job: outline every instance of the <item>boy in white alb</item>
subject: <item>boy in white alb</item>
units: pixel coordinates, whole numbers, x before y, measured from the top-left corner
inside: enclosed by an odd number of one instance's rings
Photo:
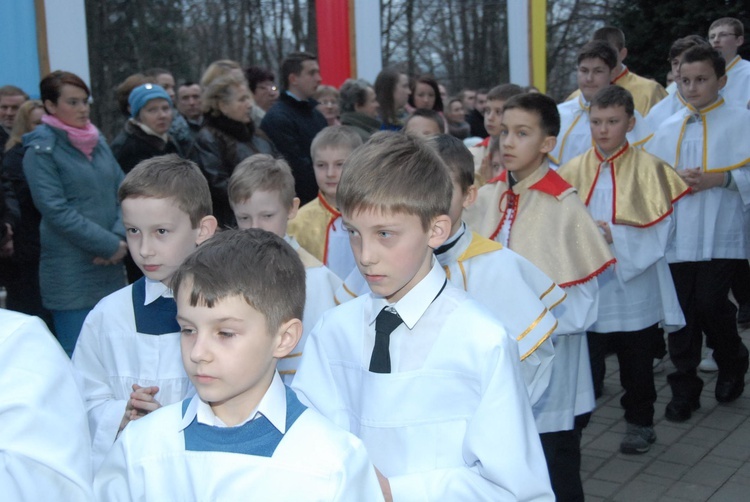
[[[588,150],[593,145],[588,116],[589,103],[596,92],[609,85],[617,65],[617,52],[608,42],[601,40],[594,40],[586,44],[579,50],[578,57],[577,76],[579,88],[581,92],[577,98],[558,105],[561,125],[556,144],[548,156],[555,168]],[[628,140],[632,145],[637,146],[647,140],[651,132],[648,128],[642,115],[635,111],[636,122],[633,130],[628,133]]]
[[[744,43],[744,27],[742,22],[735,18],[725,17],[716,20],[709,26],[708,39],[712,47],[721,53],[725,61],[727,81],[721,93],[727,103],[742,107],[748,107],[750,103],[750,62],[741,58],[737,51]]]
[[[211,214],[212,208],[208,184],[196,165],[175,155],[154,158],[141,162],[126,176],[118,191],[130,254],[145,277],[101,300],[86,318],[71,361],[84,379],[84,393],[93,443],[94,469],[98,467],[118,435],[128,423],[164,404],[170,404],[183,399],[193,391],[179,357],[179,328],[175,320],[176,307],[169,284],[172,275],[188,255],[201,243],[213,235],[218,224]]]
[[[361,442],[300,403],[294,393],[284,385],[276,370],[276,362],[294,349],[302,333],[301,317],[305,301],[305,270],[296,252],[278,236],[260,229],[222,231],[192,254],[174,276],[173,283],[177,303],[183,365],[198,393],[189,399],[167,406],[134,423],[124,430],[95,478],[94,489],[99,501],[171,500],[267,500],[376,501],[383,499],[374,469]]]
[[[298,241],[300,245],[326,266],[342,280],[356,267],[340,213],[336,207],[336,188],[338,184],[343,164],[352,151],[362,144],[362,140],[354,130],[346,126],[332,126],[324,129],[316,135],[311,145],[311,153],[315,175],[319,190],[317,198],[303,205],[288,225],[288,233]]]
[[[689,49],[695,46],[700,45],[709,46],[705,39],[697,35],[690,35],[685,37],[677,39],[670,48],[669,55],[669,59],[675,84],[675,92],[670,93],[667,97],[655,105],[649,112],[645,119],[650,130],[656,131],[661,124],[672,115],[687,106],[687,102],[677,86],[679,79],[679,68],[682,61],[682,55]]]
[[[520,367],[532,406],[538,401],[547,388],[551,376],[554,351],[551,335],[558,323],[550,311],[564,300],[565,294],[552,280],[524,258],[498,243],[482,237],[468,229],[462,219],[462,210],[474,202],[476,195],[473,158],[468,148],[458,138],[441,134],[430,139],[427,144],[435,150],[448,167],[453,187],[453,196],[450,209],[451,233],[445,243],[435,250],[435,255],[451,283],[467,292],[496,315],[512,338],[517,340],[522,363]],[[350,300],[370,291],[361,273],[355,269],[335,295],[339,302]]]
[[[501,125],[502,160],[505,170],[493,182],[480,188],[476,204],[465,211],[466,222],[480,234],[505,245],[526,258],[554,280],[567,294],[565,301],[554,309],[553,314],[558,320],[552,378],[546,393],[534,407],[535,419],[542,441],[556,497],[560,500],[583,500],[583,490],[580,474],[580,445],[581,433],[595,404],[585,331],[596,319],[598,296],[597,276],[613,264],[614,259],[601,235],[571,186],[547,166],[546,156],[554,147],[561,122],[554,100],[542,94],[524,94],[512,98],[506,102]]]
[[[525,388],[519,372],[518,347],[491,313],[450,282],[432,252],[450,236],[449,210],[452,189],[448,171],[439,158],[419,138],[388,132],[376,134],[347,160],[337,195],[357,263],[372,292],[345,303],[325,314],[308,339],[305,355],[293,384],[303,402],[309,403],[340,426],[362,438],[376,467],[386,500],[554,500]]]
[[[0,452],[2,452],[2,467],[0,471],[0,484],[3,500],[23,501],[72,500],[85,502],[94,500],[91,488],[92,478],[91,449],[85,408],[70,360],[42,320],[13,311],[0,309],[0,382],[4,390],[0,394]]]
[[[703,382],[696,372],[700,357],[702,332],[712,343],[719,371],[714,395],[719,402],[731,402],[744,392],[744,376],[748,367],[748,351],[739,337],[735,320],[737,309],[728,298],[728,291],[740,263],[748,258],[748,233],[746,210],[750,202],[750,148],[744,135],[750,126],[750,111],[727,104],[719,92],[726,82],[724,59],[711,48],[696,46],[684,53],[680,70],[681,90],[689,105],[665,121],[645,146],[645,150],[672,165],[692,189],[692,193],[677,204],[675,211],[675,237],[666,254],[681,307],[686,319],[686,327],[669,335],[669,352],[676,371],[668,376],[673,396],[664,413],[668,420],[681,422],[689,419],[693,411],[699,408]]]
[[[621,452],[627,454],[646,453],[656,438],[653,428],[655,394],[652,339],[663,336],[659,323],[668,331],[675,331],[685,325],[664,254],[673,231],[672,211],[674,202],[689,193],[688,187],[668,164],[628,144],[626,134],[634,125],[634,106],[632,97],[626,89],[613,85],[599,91],[591,101],[590,115],[591,129],[596,146],[562,166],[557,173],[577,188],[579,196],[603,232],[617,260],[617,265],[598,276],[599,302],[597,319],[587,333],[596,395],[601,395],[605,369],[605,356],[614,351],[618,357],[621,380],[625,393],[621,399],[627,425],[627,432],[620,446]]]
[[[259,228],[273,233],[284,239],[297,253],[305,267],[306,277],[306,299],[303,318],[304,329],[301,339],[293,351],[278,361],[277,368],[285,384],[290,385],[298,367],[308,333],[324,312],[335,306],[334,294],[341,284],[341,280],[318,260],[299,245],[295,239],[287,234],[287,222],[294,217],[298,210],[299,202],[294,193],[294,178],[288,165],[283,159],[274,159],[271,155],[257,154],[242,161],[235,169],[229,181],[228,188],[229,201],[240,229]]]

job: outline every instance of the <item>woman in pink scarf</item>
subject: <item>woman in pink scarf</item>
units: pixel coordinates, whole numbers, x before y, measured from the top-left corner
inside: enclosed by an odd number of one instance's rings
[[[25,152],[23,161],[25,173],[34,202],[42,217],[40,228],[41,251],[40,264],[40,285],[43,303],[52,313],[58,339],[68,354],[72,354],[79,332],[87,314],[100,299],[125,285],[122,260],[127,250],[119,205],[117,199],[117,190],[124,175],[99,131],[89,121],[89,89],[80,77],[69,72],[55,71],[40,81],[40,92],[46,113],[37,129],[23,137]]]

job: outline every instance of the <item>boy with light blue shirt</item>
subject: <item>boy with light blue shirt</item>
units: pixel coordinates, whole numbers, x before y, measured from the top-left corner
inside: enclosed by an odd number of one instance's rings
[[[196,165],[175,155],[154,158],[141,162],[125,177],[118,191],[129,249],[132,257],[145,276],[134,283],[102,299],[86,318],[72,358],[74,365],[83,378],[85,398],[92,438],[92,453],[96,470],[119,434],[129,423],[165,404],[177,402],[193,391],[180,362],[179,349],[179,328],[175,320],[176,308],[168,282],[185,258],[201,243],[215,234],[217,223],[213,215],[210,194],[206,180]]]
[[[382,501],[375,471],[361,442],[303,405],[281,380],[275,364],[294,349],[302,333],[301,317],[305,301],[305,270],[298,256],[280,237],[260,229],[222,231],[186,259],[173,278],[183,366],[198,394],[163,408],[134,423],[123,432],[95,478],[94,489],[100,500],[265,500]]]

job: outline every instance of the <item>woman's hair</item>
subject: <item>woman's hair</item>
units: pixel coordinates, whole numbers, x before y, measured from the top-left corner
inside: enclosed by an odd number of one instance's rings
[[[379,73],[375,81],[374,88],[380,106],[382,119],[385,124],[393,124],[398,123],[397,111],[395,107],[394,93],[402,72],[392,68],[386,68]]]
[[[201,88],[207,88],[212,82],[212,81],[219,77],[230,73],[234,70],[237,70],[244,75],[244,73],[239,63],[228,59],[218,60],[211,63],[201,76],[200,83]]]
[[[86,93],[87,97],[90,97],[91,93],[85,82],[78,76],[70,72],[58,70],[49,74],[42,79],[40,83],[40,96],[43,103],[48,100],[56,104],[61,94],[62,86],[69,85],[77,87],[81,89]],[[49,112],[45,106],[45,111]]]
[[[418,84],[421,83],[430,86],[433,90],[435,95],[435,99],[432,110],[440,112],[444,111],[444,106],[437,81],[432,75],[422,75],[413,81],[412,86],[412,93],[409,97],[409,104],[414,107],[414,98]]]
[[[313,96],[316,101],[320,101],[324,96],[330,96],[334,98],[338,101],[340,97],[340,93],[335,87],[328,85],[319,85],[316,91]]]
[[[19,108],[8,140],[5,146],[6,151],[10,149],[17,144],[22,143],[22,136],[27,133],[32,131],[35,127],[31,122],[31,113],[37,109],[43,109],[43,103],[39,100],[28,100],[22,104]]]
[[[209,114],[215,117],[221,116],[221,112],[219,106],[219,102],[229,102],[234,95],[236,86],[242,86],[247,85],[244,77],[230,73],[226,73],[215,78],[209,81],[207,85],[203,87],[202,98],[202,110],[204,114]]]
[[[342,113],[345,112],[356,112],[356,106],[364,106],[367,101],[367,90],[373,86],[363,79],[349,79],[344,82],[340,89],[340,104]]]

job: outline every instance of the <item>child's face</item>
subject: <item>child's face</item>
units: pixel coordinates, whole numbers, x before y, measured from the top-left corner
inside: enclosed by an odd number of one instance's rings
[[[680,75],[679,79],[681,92],[686,101],[696,109],[702,109],[717,100],[719,94],[719,90],[723,88],[727,80],[726,75],[718,79],[712,64],[708,61],[698,61],[690,63],[683,63],[680,67]]]
[[[577,69],[577,78],[579,87],[586,102],[590,102],[594,95],[601,89],[610,85],[612,71],[602,58],[587,58],[580,62]]]
[[[315,151],[313,164],[316,181],[319,189],[329,203],[335,205],[337,188],[341,175],[343,164],[351,153],[348,148],[334,147],[326,147]]]
[[[728,25],[719,25],[710,30],[708,35],[708,39],[714,49],[718,50],[725,59],[727,64],[736,56],[738,49],[744,44],[744,37],[736,35],[732,27]]]
[[[418,82],[415,88],[413,101],[414,101],[415,108],[432,110],[436,100],[435,91],[431,86],[425,83]]]
[[[541,128],[539,114],[521,109],[514,108],[504,111],[502,118],[500,139],[501,143],[502,163],[507,170],[513,173],[515,179],[519,181],[525,179],[540,166],[545,155],[553,149],[556,141],[555,137],[547,135]]]
[[[473,204],[476,198],[477,191],[475,186],[471,185],[465,193],[461,186],[452,174],[451,176],[453,189],[450,211],[449,214],[451,222],[451,227],[450,236],[452,236],[461,228],[463,210]]]
[[[501,128],[500,126],[505,102],[504,100],[487,100],[484,113],[484,126],[490,136],[499,136]]]
[[[287,223],[296,215],[299,205],[299,199],[295,198],[291,207],[286,206],[281,199],[280,193],[276,191],[256,190],[250,198],[234,205],[234,214],[240,229],[259,228],[273,233],[282,238],[286,235]]]
[[[121,206],[129,251],[134,261],[147,278],[167,283],[177,269],[196,246],[213,235],[215,227],[207,224],[208,220],[215,221],[212,216],[206,217],[199,223],[198,228],[193,228],[188,214],[179,208],[175,200],[171,198],[138,197],[123,199]]]
[[[459,123],[464,122],[465,116],[463,105],[460,100],[456,100],[451,102],[449,106],[448,111],[446,115],[451,121],[455,123]]]
[[[387,299],[391,303],[397,302],[425,277],[430,270],[433,249],[439,246],[448,238],[451,225],[449,215],[442,215],[434,218],[427,231],[423,229],[419,216],[409,214],[385,212],[375,209],[368,209],[344,216],[344,223],[349,233],[350,242],[358,268],[366,280],[372,292]]]
[[[201,399],[209,404],[216,416],[228,425],[236,425],[245,419],[261,400],[273,378],[277,358],[285,356],[281,328],[276,332],[270,332],[265,316],[250,305],[239,295],[224,298],[215,303],[212,308],[199,304],[195,306],[189,305],[193,281],[187,280],[181,286],[177,296],[177,320],[181,330],[181,353],[185,370]]]
[[[440,134],[442,132],[435,121],[424,117],[417,116],[410,118],[404,130],[405,133],[407,133],[419,136],[428,137]]]
[[[624,106],[615,106],[604,108],[596,106],[592,106],[590,110],[590,126],[593,140],[602,151],[607,155],[614,153],[617,148],[624,144],[627,132],[632,130],[635,124],[635,117],[628,115]]]

